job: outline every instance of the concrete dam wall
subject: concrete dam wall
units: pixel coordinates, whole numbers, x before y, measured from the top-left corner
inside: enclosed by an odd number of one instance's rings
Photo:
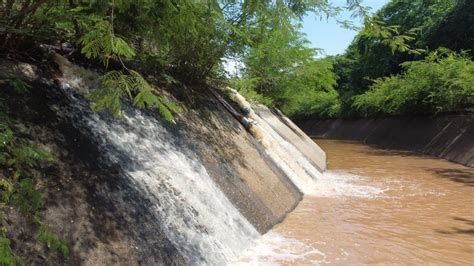
[[[183,111],[175,116],[176,124],[167,123],[154,111],[138,110],[126,104],[121,118],[116,119],[105,113],[92,111],[85,95],[97,85],[97,74],[77,66],[58,56],[51,68],[16,62],[0,62],[0,78],[19,78],[29,82],[32,88],[26,93],[16,93],[6,83],[0,84],[2,97],[8,100],[8,114],[18,122],[16,130],[53,155],[55,161],[43,171],[38,171],[36,181],[46,200],[42,216],[53,232],[65,237],[70,245],[70,256],[65,259],[45,251],[31,239],[25,240],[23,235],[34,230],[16,216],[8,217],[22,225],[21,231],[12,226],[9,234],[19,255],[27,259],[26,264],[132,264],[212,264],[221,265],[231,263],[258,238],[283,219],[302,199],[307,182],[315,182],[326,166],[325,153],[287,118],[277,111],[262,106],[256,107],[255,127],[259,126],[271,145],[264,145],[248,130],[206,89],[193,96],[191,102],[182,102]]]
[[[377,145],[383,148],[409,150],[446,159],[451,161],[469,166],[474,168],[474,114],[470,113],[468,114],[449,114],[437,116],[393,117],[379,119],[335,120],[314,120],[298,121],[297,124],[309,135],[313,137],[363,141],[364,143]]]

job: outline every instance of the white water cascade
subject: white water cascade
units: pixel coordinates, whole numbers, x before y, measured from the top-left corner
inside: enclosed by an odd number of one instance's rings
[[[119,173],[136,187],[140,188],[153,205],[151,212],[155,214],[160,227],[188,263],[193,265],[202,264],[222,265],[236,262],[242,252],[252,246],[260,236],[258,232],[234,206],[211,178],[196,153],[189,148],[181,139],[173,139],[169,131],[160,120],[153,116],[129,106],[125,106],[122,119],[113,119],[90,110],[89,103],[83,96],[99,85],[97,74],[72,64],[63,57],[58,56],[54,59],[59,64],[62,74],[60,79],[61,86],[71,103],[70,107],[66,113],[77,129],[98,143],[99,149],[107,159],[120,168]],[[266,121],[250,109],[249,119],[257,123],[249,129],[264,148],[264,152],[275,165],[305,194],[314,194],[317,179],[322,175],[297,148],[283,137]],[[243,97],[237,94],[246,108],[250,106]]]
[[[297,148],[287,141],[277,132],[262,118],[258,115],[255,115],[255,119],[260,127],[265,131],[268,137],[272,139],[273,145],[267,147],[267,154],[275,161],[291,180],[300,190],[305,195],[314,194],[317,188],[317,181],[321,175],[321,174],[308,160]]]
[[[121,168],[121,173],[143,191],[153,204],[153,210],[165,234],[189,264],[210,264],[219,265],[226,264],[236,259],[240,253],[260,236],[254,228],[238,211],[214,182],[196,155],[188,149],[180,148],[179,140],[173,140],[161,122],[152,116],[130,107],[125,107],[122,119],[110,119],[90,110],[89,104],[80,93],[88,88],[76,88],[77,84],[84,85],[84,81],[78,82],[80,75],[63,69],[62,87],[71,102],[71,108],[68,113],[76,128],[91,136],[95,140],[99,142],[99,148],[107,158]]]
[[[249,130],[264,147],[266,154],[285,174],[302,193],[307,195],[314,194],[317,190],[317,180],[321,177],[321,172],[312,165],[306,156],[301,153],[297,148],[283,137],[264,119],[254,111],[250,103],[247,102],[246,99],[235,90],[228,88],[227,90],[234,102],[238,104],[241,109],[247,111],[246,117],[251,121]]]

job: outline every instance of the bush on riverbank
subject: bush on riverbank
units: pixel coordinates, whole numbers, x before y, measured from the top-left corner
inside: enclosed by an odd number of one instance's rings
[[[298,107],[298,113],[286,112],[294,118],[303,119],[349,118],[398,115],[429,114],[464,111],[472,107],[472,90],[468,85],[472,80],[472,70],[468,70],[472,64],[473,54],[472,42],[473,38],[474,2],[466,0],[434,0],[430,1],[418,0],[409,1],[399,0],[391,0],[380,10],[375,13],[372,18],[394,31],[408,36],[389,37],[389,39],[405,40],[402,49],[394,50],[391,45],[387,45],[383,34],[366,34],[375,32],[370,23],[364,25],[346,50],[344,54],[322,59],[332,61],[332,70],[337,77],[337,84],[333,86],[337,93],[332,93],[331,97],[314,97],[310,104],[306,104],[311,95],[301,90],[293,90],[294,94],[286,98],[304,99],[303,104]],[[329,98],[338,106],[338,112],[327,112],[330,108],[327,104]],[[452,54],[444,50],[428,53],[444,46],[459,54]],[[283,102],[279,107],[283,110],[287,102]],[[468,56],[463,50],[470,51]]]
[[[353,106],[363,116],[397,115],[410,114],[419,114],[460,111],[473,107],[474,103],[474,62],[470,60],[466,53],[455,53],[446,49],[439,49],[429,54],[424,60],[406,62],[401,65],[405,71],[401,74],[377,79],[367,92],[355,97]]]

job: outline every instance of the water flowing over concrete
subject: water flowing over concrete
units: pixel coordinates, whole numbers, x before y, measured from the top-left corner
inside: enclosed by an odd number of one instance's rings
[[[250,245],[252,240],[256,239],[259,235],[253,227],[239,212],[216,185],[210,177],[196,155],[184,150],[180,150],[168,137],[166,130],[152,117],[144,115],[142,112],[129,108],[125,111],[122,121],[104,119],[88,110],[88,103],[72,92],[66,85],[64,90],[69,93],[69,98],[74,104],[71,113],[78,129],[86,130],[94,138],[101,140],[100,149],[114,162],[122,167],[121,172],[140,188],[155,203],[153,207],[159,221],[167,236],[189,263],[223,263],[235,257],[245,247]]]
[[[321,174],[308,160],[303,154],[287,141],[279,134],[264,120],[258,115],[256,115],[254,120],[258,122],[258,125],[264,133],[267,139],[271,139],[271,144],[265,149],[268,155],[292,181],[304,194],[311,194],[316,188],[316,182]]]
[[[147,222],[144,227],[157,227],[177,250],[187,264],[227,264],[233,262],[264,233],[286,216],[302,198],[302,193],[311,193],[323,166],[324,154],[320,149],[323,159],[318,161],[309,158],[294,145],[295,140],[287,140],[267,121],[257,115],[256,120],[262,129],[262,137],[269,140],[271,144],[267,145],[245,131],[237,121],[232,119],[222,106],[218,106],[205,116],[190,109],[178,116],[186,123],[175,125],[168,124],[151,111],[140,111],[125,103],[122,118],[115,119],[103,112],[93,112],[85,96],[100,85],[97,74],[71,63],[63,57],[55,55],[54,60],[59,67],[60,73],[54,81],[61,89],[55,88],[52,81],[43,80],[46,90],[40,92],[62,100],[61,107],[54,105],[46,106],[65,123],[73,127],[79,136],[91,143],[100,155],[93,164],[98,168],[109,166],[114,168],[112,175],[138,192],[148,213],[156,218],[156,226]],[[87,261],[91,264],[98,262],[107,263],[118,262],[97,253],[99,257],[90,257]],[[126,189],[120,192],[124,201],[132,199]],[[170,255],[173,251],[171,247],[162,246]],[[76,206],[66,206],[56,211]],[[44,145],[59,145],[57,142]],[[155,261],[145,257],[151,263]],[[81,248],[73,246],[73,250]]]
[[[60,194],[63,200],[51,200],[46,205],[45,220],[68,235],[71,246],[70,264],[127,264],[134,263],[155,264],[159,263],[200,265],[204,264],[223,265],[235,263],[244,251],[258,242],[262,235],[284,219],[296,206],[304,195],[316,192],[316,182],[325,168],[325,153],[315,144],[304,150],[307,137],[285,117],[256,105],[256,110],[238,94],[240,101],[245,103],[242,114],[229,114],[227,105],[205,89],[193,94],[191,102],[181,101],[183,111],[176,116],[176,124],[168,124],[154,110],[139,110],[125,102],[121,118],[113,118],[106,112],[93,112],[86,96],[93,90],[100,88],[99,74],[79,66],[54,53],[51,60],[44,66],[12,62],[0,62],[0,78],[20,78],[32,83],[32,93],[15,97],[28,100],[27,109],[12,101],[10,106],[16,110],[13,114],[31,129],[24,133],[53,153],[57,164],[53,175],[68,188],[61,192],[51,191],[51,195]],[[236,118],[248,115],[247,124]],[[34,264],[42,262],[33,258],[27,262]],[[62,262],[59,256],[54,262]],[[273,239],[270,234],[264,239]]]
[[[227,89],[227,92],[231,98],[245,114],[245,119],[240,119],[242,123],[246,126],[251,133],[265,148],[266,155],[286,174],[302,193],[307,194],[312,194],[317,188],[316,182],[321,175],[326,166],[325,157],[325,153],[312,141],[304,134],[299,137],[295,136],[295,132],[302,134],[300,130],[297,131],[293,128],[297,128],[292,122],[279,112],[280,120],[266,106],[260,105],[253,106],[249,103],[236,91],[232,89]],[[307,153],[300,151],[297,147],[303,147],[308,143],[309,149],[304,149]],[[280,119],[284,120],[288,125],[283,125]],[[229,111],[235,113],[234,109]],[[228,109],[233,109],[229,106]]]
[[[291,143],[304,157],[308,158],[308,161],[322,173],[326,168],[326,154],[320,147],[297,126],[280,111],[276,108],[272,108],[262,105],[256,105],[254,108],[255,112],[270,126],[282,136],[286,141]]]
[[[144,265],[204,265],[315,264],[352,262],[359,263],[397,263],[397,255],[410,262],[440,261],[466,264],[472,251],[472,211],[468,201],[472,201],[473,172],[471,168],[440,160],[416,156],[408,152],[377,150],[352,144],[320,141],[330,153],[331,167],[326,173],[326,153],[278,110],[250,103],[233,89],[199,90],[191,102],[181,101],[184,111],[176,116],[176,124],[168,124],[153,110],[138,110],[125,102],[122,118],[113,118],[106,112],[93,112],[85,95],[99,86],[98,74],[78,66],[59,56],[54,56],[55,66],[48,68],[21,63],[0,64],[0,77],[19,77],[31,82],[32,90],[24,94],[5,94],[7,90],[1,90],[2,97],[8,96],[12,116],[20,121],[23,134],[53,154],[56,166],[46,169],[44,175],[37,178],[41,192],[48,195],[42,215],[53,230],[66,237],[71,246],[71,257],[44,257],[44,252],[25,242],[22,230],[11,231],[13,241],[28,257],[27,264]],[[397,122],[397,131],[387,122],[365,122],[354,128],[330,123],[330,129],[321,130],[321,136],[355,136],[366,140],[395,141],[395,148],[409,148],[468,164],[472,159],[472,120],[450,116],[435,123],[415,119],[409,122]],[[312,129],[308,121],[304,129]]]

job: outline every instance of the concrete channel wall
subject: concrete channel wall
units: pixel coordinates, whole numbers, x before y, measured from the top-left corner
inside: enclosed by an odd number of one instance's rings
[[[362,141],[367,144],[373,144],[383,148],[409,150],[426,154],[442,158],[474,168],[474,113],[467,114],[451,114],[436,116],[392,117],[379,119],[335,120],[312,120],[298,121],[297,123],[306,133],[312,137]]]

